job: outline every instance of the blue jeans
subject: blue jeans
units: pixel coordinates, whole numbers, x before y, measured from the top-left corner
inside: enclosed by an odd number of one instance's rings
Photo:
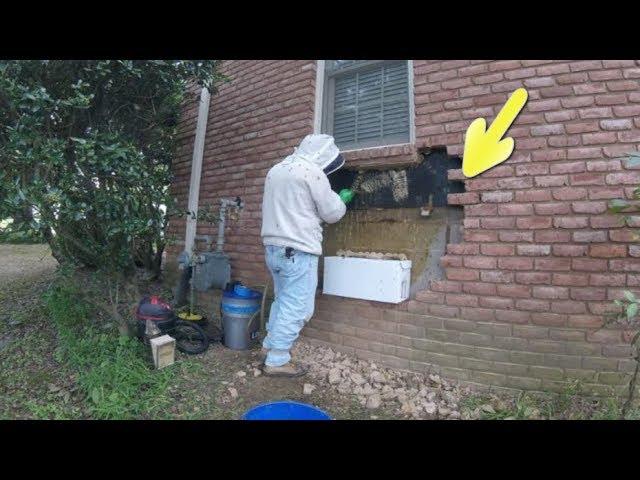
[[[290,351],[301,330],[313,315],[315,296],[318,280],[318,256],[297,250],[287,259],[284,247],[265,245],[266,263],[273,279],[275,299],[271,306],[269,318],[266,326],[267,334],[263,342],[263,347],[269,350],[265,362],[266,366],[283,366],[291,360]]]

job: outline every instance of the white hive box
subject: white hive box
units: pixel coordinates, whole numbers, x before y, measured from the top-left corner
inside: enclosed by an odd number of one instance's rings
[[[333,256],[324,258],[324,271],[323,294],[391,303],[399,303],[409,298],[410,283],[411,261],[391,260],[383,260]]]
[[[168,335],[164,335],[151,339],[150,342],[153,356],[154,364],[157,369],[160,369],[173,364],[175,360],[175,348],[176,342],[174,338]]]

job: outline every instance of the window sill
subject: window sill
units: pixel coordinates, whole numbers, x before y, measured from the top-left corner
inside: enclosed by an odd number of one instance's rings
[[[396,167],[404,167],[417,164],[420,160],[418,150],[415,144],[409,143],[400,144],[372,147],[359,149],[347,150],[341,152],[345,158],[345,168],[352,169],[370,169]]]

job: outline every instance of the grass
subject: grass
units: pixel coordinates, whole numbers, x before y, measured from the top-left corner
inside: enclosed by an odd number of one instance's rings
[[[470,417],[487,420],[619,420],[622,416],[621,401],[613,397],[592,399],[579,395],[580,389],[580,383],[576,381],[571,383],[565,390],[558,394],[547,392],[538,393],[528,392],[523,392],[515,398],[505,400],[489,394],[477,394],[464,398],[461,402],[461,407]],[[632,409],[624,419],[640,419],[640,409]]]
[[[147,350],[137,339],[119,335],[116,328],[111,326],[105,327],[91,320],[96,314],[88,304],[80,300],[79,286],[71,274],[63,274],[54,282],[45,296],[46,309],[56,328],[59,348],[55,355],[58,361],[67,363],[77,375],[77,384],[88,400],[89,412],[92,418],[105,419],[161,418],[171,403],[167,391],[178,369],[172,368],[157,370],[151,368]]]

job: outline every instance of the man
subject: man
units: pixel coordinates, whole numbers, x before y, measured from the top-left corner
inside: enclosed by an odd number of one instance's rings
[[[344,166],[344,160],[331,136],[322,134],[306,136],[293,153],[270,169],[266,177],[262,210],[263,220],[261,234],[265,248],[266,264],[273,278],[275,299],[272,305],[267,326],[267,335],[262,344],[267,353],[263,370],[265,375],[295,377],[305,374],[305,370],[292,362],[290,351],[302,328],[313,315],[315,294],[318,280],[318,261],[322,251],[322,222],[335,223],[343,217],[346,211],[346,204],[352,200],[354,193],[346,188],[339,195],[332,191],[327,175]]]

